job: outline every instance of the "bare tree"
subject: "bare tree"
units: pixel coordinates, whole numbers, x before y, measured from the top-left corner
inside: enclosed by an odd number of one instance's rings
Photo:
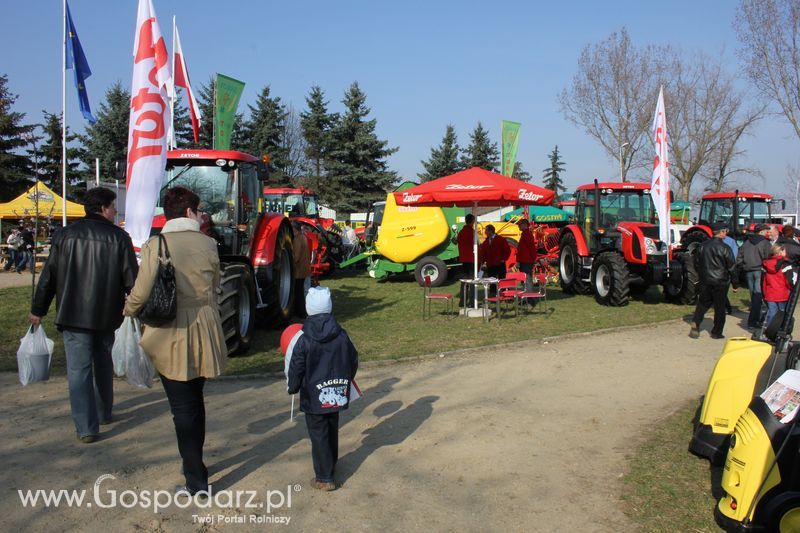
[[[742,0],[734,26],[743,46],[742,56],[747,74],[761,93],[779,106],[799,137],[800,132],[800,2],[796,0]]]
[[[707,167],[700,172],[706,180],[705,191],[710,192],[720,192],[724,189],[730,189],[739,185],[743,185],[739,178],[749,175],[763,179],[763,175],[760,170],[754,168],[737,166],[737,160],[745,154],[745,150],[739,148],[738,142],[752,124],[763,117],[764,107],[754,110],[750,110],[740,119],[729,127],[720,132],[720,137],[710,155]]]
[[[584,48],[578,61],[578,70],[573,78],[571,86],[563,90],[559,98],[562,112],[567,119],[596,139],[613,159],[621,159],[621,177],[624,181],[629,170],[636,167],[651,168],[654,154],[650,137],[651,123],[660,83],[674,59],[674,54],[670,48],[649,45],[641,49],[634,47],[625,28],[618,33],[614,32],[600,44],[588,45]]]
[[[674,64],[673,79],[666,103],[671,152],[670,163],[671,173],[679,185],[679,198],[689,199],[692,186],[696,177],[703,176],[712,181],[712,188],[721,189],[730,176],[745,170],[731,167],[734,157],[742,154],[736,143],[763,113],[761,109],[743,112],[744,94],[736,89],[732,78],[723,68],[721,59],[712,58],[699,51],[690,61],[679,60]]]
[[[286,164],[284,171],[286,175],[294,185],[301,185],[300,181],[304,176],[307,170],[306,143],[300,124],[300,119],[296,111],[293,106],[289,105],[286,110],[286,114],[283,137],[283,147],[286,153]]]

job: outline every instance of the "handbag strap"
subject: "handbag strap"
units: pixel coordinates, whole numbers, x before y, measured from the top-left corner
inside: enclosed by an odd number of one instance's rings
[[[161,247],[163,241],[164,251],[164,255],[165,263],[171,263],[171,256],[170,256],[167,244],[166,239],[163,234],[159,233],[158,238],[159,238],[158,253],[159,261],[162,257],[162,251]]]

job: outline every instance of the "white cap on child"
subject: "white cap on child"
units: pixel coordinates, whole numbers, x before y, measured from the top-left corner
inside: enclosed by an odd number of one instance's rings
[[[332,311],[332,303],[330,291],[327,287],[318,286],[310,288],[306,296],[306,311],[309,316],[318,314],[331,313]]]

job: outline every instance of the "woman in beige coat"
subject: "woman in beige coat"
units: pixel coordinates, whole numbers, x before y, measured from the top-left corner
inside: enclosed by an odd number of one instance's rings
[[[208,489],[208,472],[203,462],[203,448],[205,437],[205,412],[203,390],[205,380],[220,375],[225,364],[227,353],[215,296],[220,282],[219,260],[215,241],[200,232],[199,196],[184,187],[176,187],[165,192],[164,211],[167,221],[162,230],[175,271],[177,299],[177,315],[175,320],[161,327],[145,327],[140,344],[150,357],[158,371],[171,408],[185,479],[185,489],[191,494]],[[158,259],[158,237],[153,237],[142,245],[139,275],[125,305],[124,315],[136,316],[147,301],[156,278]]]

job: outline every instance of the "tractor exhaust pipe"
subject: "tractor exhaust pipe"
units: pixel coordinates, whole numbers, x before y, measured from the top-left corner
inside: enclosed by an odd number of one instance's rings
[[[599,228],[600,216],[600,194],[598,181],[596,178],[594,181],[594,210],[593,231],[597,232]]]

